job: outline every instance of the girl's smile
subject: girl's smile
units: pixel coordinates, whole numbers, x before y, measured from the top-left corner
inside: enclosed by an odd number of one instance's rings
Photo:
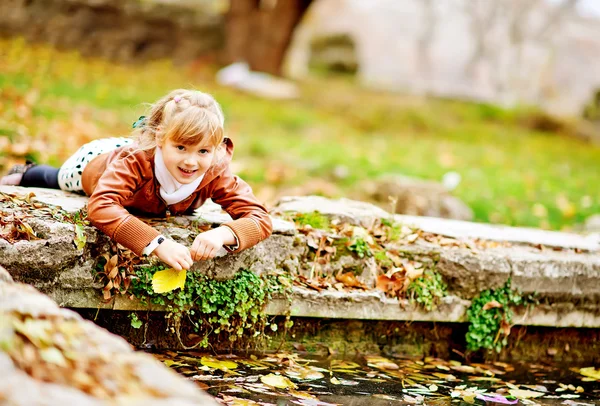
[[[212,164],[215,151],[215,147],[202,142],[190,145],[176,142],[169,138],[161,144],[163,160],[167,169],[177,182],[184,184],[192,183],[206,172]]]

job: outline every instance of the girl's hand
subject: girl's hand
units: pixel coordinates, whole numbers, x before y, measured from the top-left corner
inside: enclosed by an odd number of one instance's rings
[[[232,231],[227,227],[219,227],[199,234],[195,239],[191,249],[192,257],[194,261],[211,259],[215,257],[218,251],[226,244],[228,245],[235,244],[235,237]]]
[[[189,249],[183,245],[172,240],[165,239],[165,241],[159,245],[153,252],[162,261],[178,271],[183,269],[188,270],[193,265],[193,261]]]

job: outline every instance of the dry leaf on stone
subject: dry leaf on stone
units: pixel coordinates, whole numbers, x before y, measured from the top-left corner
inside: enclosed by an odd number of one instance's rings
[[[344,286],[352,288],[353,287],[364,289],[368,288],[362,283],[357,280],[356,275],[352,272],[347,272],[343,273],[339,272],[335,277],[337,281],[341,282]]]
[[[405,279],[401,272],[395,272],[390,275],[392,276],[384,275],[379,275],[377,278],[376,285],[377,289],[381,290],[392,297],[396,297],[401,295],[405,288]]]

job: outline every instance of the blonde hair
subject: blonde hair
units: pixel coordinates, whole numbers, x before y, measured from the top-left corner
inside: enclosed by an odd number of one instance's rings
[[[220,106],[216,100],[209,94],[194,90],[178,89],[171,92],[150,106],[150,111],[143,124],[132,133],[132,137],[136,142],[139,150],[149,151],[153,150],[167,139],[186,145],[192,145],[204,141],[216,147],[220,146],[224,139],[224,117]]]

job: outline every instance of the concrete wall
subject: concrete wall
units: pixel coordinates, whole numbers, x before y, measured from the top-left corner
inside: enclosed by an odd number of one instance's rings
[[[402,0],[320,0],[313,5],[296,34],[287,60],[287,71],[293,78],[307,75],[310,43],[313,38],[335,34],[347,34],[355,41],[359,67],[358,77],[361,83],[372,87],[455,98],[473,99],[511,106],[519,104],[537,105],[555,114],[578,117],[600,86],[600,13],[596,0],[496,0]]]

